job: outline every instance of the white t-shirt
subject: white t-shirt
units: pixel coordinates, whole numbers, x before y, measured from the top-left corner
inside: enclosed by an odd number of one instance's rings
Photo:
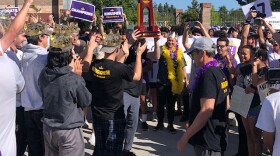
[[[273,94],[272,94],[265,98],[263,102],[262,106],[258,119],[256,126],[257,127],[264,131],[272,133],[275,132],[275,140],[273,148],[273,152],[272,156],[280,156],[280,112],[280,102],[279,95],[280,97],[280,92],[278,92]]]
[[[275,52],[272,50],[268,52],[269,67],[274,68],[279,68],[280,66],[280,61],[279,63],[280,55]]]
[[[0,86],[0,137],[0,150],[2,155],[5,156],[16,156],[16,142],[15,129],[16,107],[16,94],[22,91],[25,83],[24,79],[18,67],[15,63],[15,62],[11,60],[5,56],[0,56],[0,73],[1,77]]]

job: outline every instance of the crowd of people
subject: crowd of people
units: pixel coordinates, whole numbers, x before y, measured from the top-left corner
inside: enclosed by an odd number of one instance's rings
[[[233,25],[228,31],[226,27],[219,30],[205,28],[202,23],[196,21],[194,26],[190,27],[190,23],[185,23],[183,30],[179,27],[161,27],[153,41],[153,48],[148,48],[148,40],[141,37],[142,33],[136,27],[134,30],[128,29],[129,22],[124,14],[125,23],[115,23],[104,27],[102,17],[98,18],[94,15],[91,28],[80,28],[77,24],[68,22],[67,14],[61,17],[61,24],[56,24],[52,14],[45,23],[33,15],[28,15],[28,11],[34,0],[25,0],[21,9],[13,21],[8,18],[1,19],[0,28],[0,73],[1,77],[0,86],[0,113],[0,156],[22,156],[26,150],[30,156],[75,155],[84,155],[85,144],[82,129],[88,127],[87,116],[92,116],[93,131],[89,141],[94,147],[93,156],[117,156],[136,155],[131,151],[138,124],[141,120],[141,130],[145,131],[149,130],[147,101],[153,104],[151,121],[158,123],[152,130],[159,131],[164,129],[165,109],[167,113],[167,129],[171,136],[178,132],[174,127],[174,115],[179,114],[186,130],[177,144],[178,151],[183,151],[188,143],[192,144],[196,156],[222,156],[227,148],[228,140],[230,101],[235,85],[244,89],[244,94],[254,94],[247,117],[234,112],[238,125],[239,139],[238,156],[261,156],[265,146],[268,152],[274,156],[280,155],[279,118],[280,108],[277,98],[280,93],[278,88],[271,89],[271,94],[262,101],[257,87],[266,81],[266,71],[270,68],[280,68],[280,35],[264,18],[259,18],[260,22],[258,26],[252,26],[251,21],[256,20],[256,10],[251,9],[247,20],[241,25]],[[239,59],[236,60],[230,52],[229,38],[235,38],[241,41],[237,53]],[[162,38],[166,38],[166,43],[160,43]],[[96,26],[96,20],[100,20],[100,26]],[[182,35],[182,43],[179,43],[179,35]],[[211,38],[217,38],[216,44]]]

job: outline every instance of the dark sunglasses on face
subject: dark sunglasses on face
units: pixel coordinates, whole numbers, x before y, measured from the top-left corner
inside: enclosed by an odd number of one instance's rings
[[[227,46],[224,45],[217,45],[217,48],[220,48],[222,49]]]

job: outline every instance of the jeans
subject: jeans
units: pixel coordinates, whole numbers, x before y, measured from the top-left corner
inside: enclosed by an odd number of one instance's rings
[[[43,116],[43,110],[35,110],[33,111],[25,111],[24,113],[24,117],[27,135],[27,140],[29,152],[29,156],[44,156],[44,147],[43,128],[43,124],[41,120]]]
[[[178,95],[173,95],[173,94],[171,90],[171,86],[168,86],[162,85],[158,87],[158,102],[157,109],[158,123],[161,124],[163,123],[164,115],[164,107],[166,103],[168,123],[172,125],[174,120],[175,107],[176,97]]]
[[[125,119],[111,120],[93,119],[93,125],[95,133],[96,141],[93,156],[122,156],[123,154],[123,148],[124,134],[126,122]]]
[[[126,127],[125,132],[124,149],[127,150],[131,150],[136,130],[137,130],[138,120],[140,104],[140,98],[138,97],[134,97],[125,92],[124,93],[123,99],[124,103],[124,110],[126,118]]]

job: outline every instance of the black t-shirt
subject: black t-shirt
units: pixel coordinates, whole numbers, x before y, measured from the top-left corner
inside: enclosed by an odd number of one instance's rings
[[[94,62],[92,64],[90,71],[92,73],[93,79],[91,85],[92,95],[93,99],[92,106],[92,110],[93,118],[96,119],[110,120],[119,119],[124,119],[125,117],[124,113],[123,94],[122,80],[124,79],[128,81],[133,81],[134,72],[131,68],[121,63],[105,59],[101,60],[97,60]]]
[[[250,64],[246,64],[248,65],[245,65],[239,68],[241,74],[244,78],[244,84],[243,88],[247,88],[246,87],[251,85],[252,83],[252,65]],[[255,92],[251,103],[250,108],[253,108],[260,105],[260,101],[261,103],[259,95],[256,93]]]
[[[124,92],[125,92],[134,97],[139,97],[141,94],[142,85],[141,80],[139,81],[131,81],[123,80],[123,84]],[[135,66],[135,62],[129,64],[127,64],[132,70]]]
[[[218,151],[223,151],[226,149],[227,143],[226,123],[227,117],[226,113],[227,111],[227,97],[229,89],[228,86],[228,81],[225,75],[221,69],[217,67],[210,67],[204,71],[200,78],[198,83],[192,95],[191,105],[190,118],[190,124],[192,124],[197,115],[200,111],[201,108],[200,103],[200,98],[215,98],[215,103],[214,110],[212,115],[203,128],[190,139],[190,144],[194,145],[198,145],[204,147],[209,150]]]

